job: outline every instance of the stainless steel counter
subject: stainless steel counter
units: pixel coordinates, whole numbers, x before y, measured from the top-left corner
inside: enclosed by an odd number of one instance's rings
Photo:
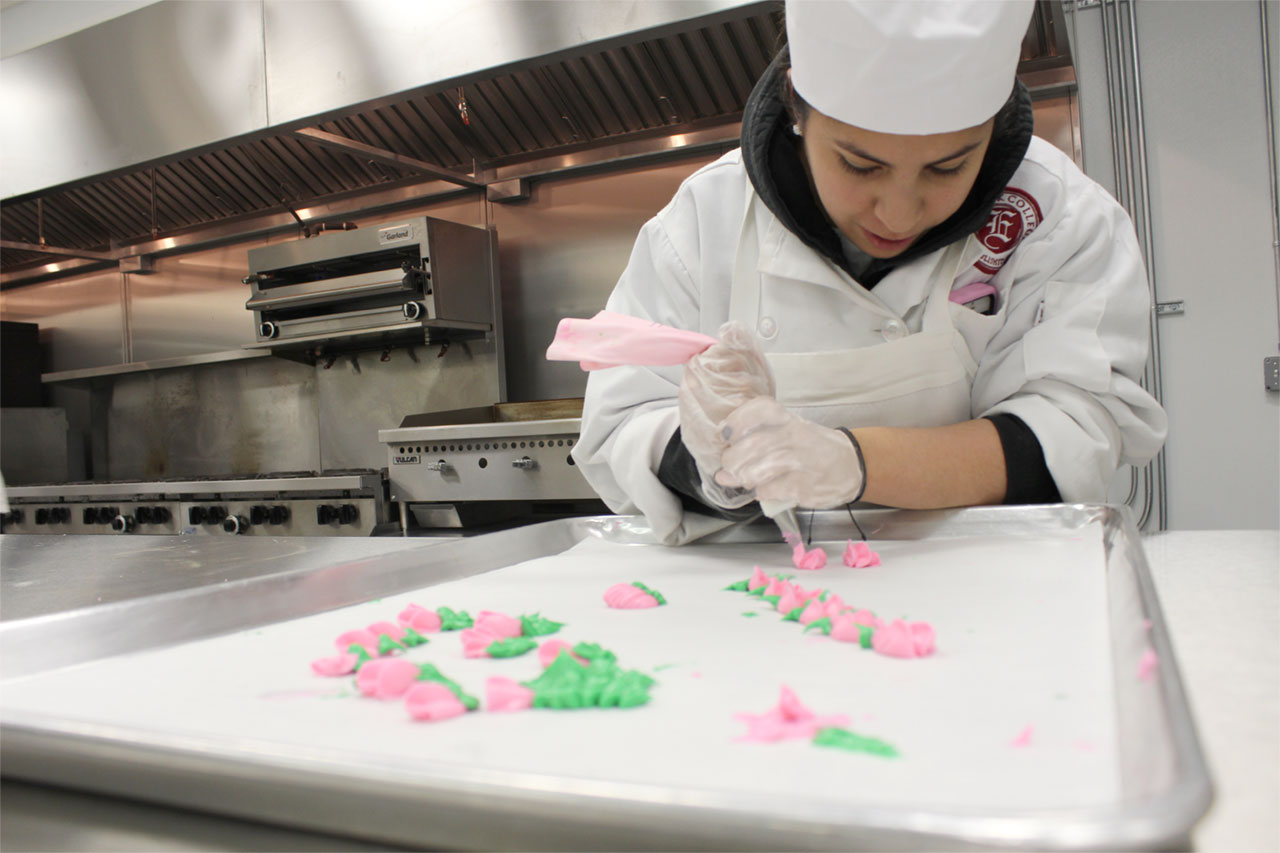
[[[332,566],[405,549],[422,547],[438,540],[427,538],[274,537],[270,538],[221,537],[134,537],[68,536],[47,537],[0,535],[0,621],[26,618],[115,603],[187,589]]]

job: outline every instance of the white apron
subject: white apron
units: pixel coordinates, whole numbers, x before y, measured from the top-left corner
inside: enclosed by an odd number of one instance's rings
[[[909,334],[905,320],[842,272],[840,276],[885,318],[884,337],[901,336],[881,344],[851,349],[810,352],[766,352],[777,383],[777,399],[784,407],[807,419],[829,427],[889,426],[924,427],[948,425],[971,419],[971,386],[977,368],[965,341],[952,322],[949,294],[964,257],[967,241],[959,241],[946,248],[932,275],[920,333]],[[744,215],[732,277],[729,316],[767,338],[770,319],[761,317],[760,237],[753,208],[760,201],[753,195]]]

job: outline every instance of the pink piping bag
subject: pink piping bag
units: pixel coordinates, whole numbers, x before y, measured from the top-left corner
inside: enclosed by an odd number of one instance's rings
[[[579,361],[583,370],[593,370],[626,365],[649,366],[665,366],[682,364],[717,342],[716,338],[700,333],[677,329],[643,319],[608,311],[601,311],[591,319],[564,318],[559,322],[555,337],[546,353],[547,360],[566,361]]]

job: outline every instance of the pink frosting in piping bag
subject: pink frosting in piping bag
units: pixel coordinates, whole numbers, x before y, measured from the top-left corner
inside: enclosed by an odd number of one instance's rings
[[[555,337],[546,352],[547,360],[579,361],[583,370],[591,370],[627,365],[661,366],[682,364],[717,342],[716,338],[700,333],[677,329],[631,316],[608,311],[601,311],[589,319],[564,318],[559,322]]]

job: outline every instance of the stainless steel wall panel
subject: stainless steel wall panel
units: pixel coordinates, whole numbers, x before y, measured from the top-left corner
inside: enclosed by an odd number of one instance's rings
[[[261,0],[224,0],[214,3],[159,3],[3,60],[0,65],[5,84],[0,89],[0,146],[4,151],[5,168],[0,172],[0,197],[6,198],[107,172],[262,129],[267,123]],[[327,4],[296,4],[299,15]]]
[[[633,32],[732,9],[743,4],[732,0],[597,0],[588,4],[571,0],[546,0],[536,3],[508,0],[384,0],[376,3],[342,0],[320,3],[299,3],[288,0],[263,0],[270,124],[276,125],[334,111],[429,84],[473,76],[482,71],[557,52],[582,49],[587,45]]]
[[[208,365],[192,369],[121,375],[113,380],[106,413],[107,471],[97,477],[113,479],[235,475],[277,471],[312,471],[320,469],[315,373],[313,367],[280,359],[265,359],[257,361]]]
[[[683,179],[715,157],[702,155],[674,162],[648,166],[621,173],[589,175],[533,184],[529,201],[492,207],[493,223],[498,232],[509,400],[518,401],[582,396],[587,376],[575,363],[549,362],[544,357],[559,319],[566,316],[589,317],[601,309],[626,265],[639,228],[668,202]]]
[[[122,275],[115,270],[90,274],[0,292],[0,318],[10,321],[37,323],[40,327],[42,373],[117,364],[123,361]]]
[[[377,352],[362,354],[353,362],[350,357],[339,358],[329,369],[317,364],[315,371],[321,460],[325,469],[383,468],[387,465],[386,447],[378,442],[378,430],[398,427],[405,415],[488,405],[499,402],[496,357],[492,344],[472,341],[451,344],[442,356],[440,345],[391,350],[384,363]]]
[[[250,289],[240,281],[247,272],[246,244],[236,245],[155,260],[153,274],[131,275],[129,285],[132,356],[136,362],[236,349],[255,340],[253,314],[244,308]]]

